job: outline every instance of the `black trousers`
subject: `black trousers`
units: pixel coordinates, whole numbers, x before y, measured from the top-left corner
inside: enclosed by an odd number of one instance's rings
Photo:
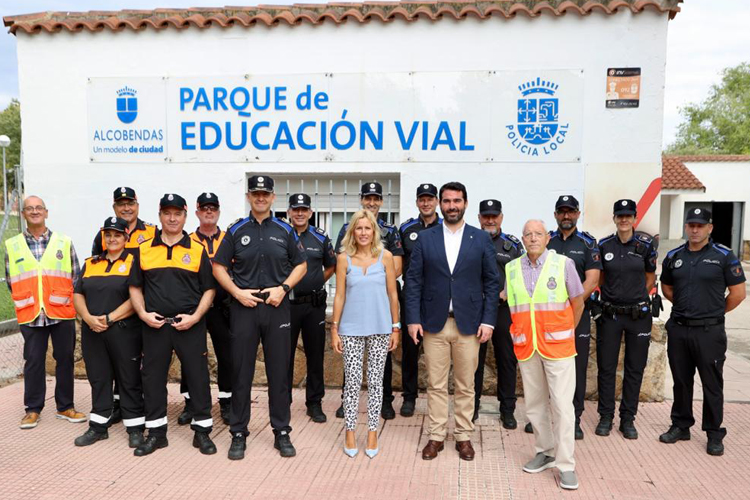
[[[218,399],[230,398],[232,394],[232,357],[229,318],[228,317],[229,313],[227,309],[219,306],[213,305],[205,315],[206,325],[211,338],[217,362],[217,379],[219,392]],[[190,399],[190,390],[187,383],[187,378],[184,365],[181,368],[181,375],[180,392],[186,399]]]
[[[195,432],[210,433],[212,429],[210,386],[207,362],[206,320],[202,318],[197,324],[185,331],[179,331],[167,324],[158,329],[154,329],[144,324],[142,332],[143,352],[142,380],[145,404],[146,421],[145,425],[151,435],[167,435],[167,378],[173,350],[177,354],[185,373],[191,392],[191,406],[193,417],[191,427]]]
[[[516,406],[516,382],[517,362],[509,329],[511,324],[510,310],[507,304],[499,305],[495,328],[491,339],[493,347],[497,370],[497,398],[500,403],[500,411],[504,413],[513,413]],[[475,378],[475,406],[479,405],[482,393],[484,369],[488,348],[488,342],[480,344],[479,358]]]
[[[309,406],[321,403],[325,393],[324,376],[324,357],[326,337],[325,326],[325,316],[326,308],[325,304],[315,307],[308,301],[307,303],[290,305],[291,328],[290,335],[290,355],[288,375],[289,400],[292,401],[292,388],[296,350],[297,343],[301,332],[306,360],[307,371],[306,382],[306,405]]]
[[[702,326],[691,327],[679,325],[671,319],[666,324],[668,335],[667,354],[674,381],[674,399],[671,412],[672,425],[682,428],[689,428],[695,423],[692,408],[695,370],[697,370],[701,380],[704,397],[702,415],[702,428],[710,439],[722,439],[726,434],[726,429],[722,427],[723,417],[723,368],[726,357],[727,339],[724,325]]]
[[[404,299],[405,295],[405,291],[401,294],[400,309],[401,313],[400,318],[402,334],[401,337],[402,359],[401,365],[402,371],[402,379],[403,397],[404,401],[415,401],[418,396],[418,367],[420,352],[420,344],[415,344],[408,333],[408,325],[406,324],[405,305]],[[390,359],[390,352],[386,362],[386,374],[392,374],[392,365],[389,363]],[[391,387],[391,400],[393,400]]]
[[[575,358],[576,372],[576,388],[573,401],[575,410],[576,419],[579,421],[584,410],[584,404],[586,392],[587,371],[589,358],[590,342],[590,324],[591,318],[590,311],[587,306],[584,310],[578,325],[575,330],[575,343],[577,355]]]
[[[27,412],[33,412],[40,413],[44,407],[46,395],[46,376],[45,372],[46,356],[49,340],[51,336],[53,348],[53,357],[56,362],[56,373],[55,399],[57,411],[63,411],[73,408],[74,383],[73,378],[74,368],[75,324],[73,320],[65,320],[53,325],[41,327],[32,327],[25,325],[20,325],[20,329],[24,339],[23,355],[25,360],[23,372],[24,376],[24,402]]]
[[[288,368],[291,347],[290,322],[290,306],[288,298],[284,298],[281,304],[277,307],[261,303],[252,308],[245,307],[236,301],[232,302],[230,310],[232,352],[233,356],[233,392],[230,419],[230,429],[232,433],[240,432],[247,436],[251,410],[251,392],[255,369],[258,344],[262,341],[268,388],[270,422],[274,433],[291,432],[290,421],[290,406]]]
[[[101,433],[109,427],[112,410],[113,391],[112,386],[114,380],[118,380],[121,397],[121,409],[124,425],[129,429],[143,429],[145,425],[144,408],[141,379],[142,333],[142,323],[135,316],[115,323],[102,333],[93,332],[86,323],[82,323],[82,352],[92,393],[92,407],[89,419],[90,427]]]
[[[621,340],[624,333],[625,340],[624,369],[621,401],[619,411],[620,420],[634,420],[637,411],[640,389],[644,371],[647,361],[651,335],[652,318],[650,312],[647,316],[634,320],[630,316],[618,315],[614,317],[602,315],[597,325],[597,355],[598,377],[598,413],[602,416],[614,416],[615,408],[615,383]]]

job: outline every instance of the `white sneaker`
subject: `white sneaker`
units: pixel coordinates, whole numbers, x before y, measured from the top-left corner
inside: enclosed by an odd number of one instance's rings
[[[579,485],[577,477],[575,471],[566,471],[560,473],[560,484],[561,488],[569,490],[574,490],[578,489]]]
[[[537,473],[545,470],[549,468],[555,467],[555,458],[545,455],[544,453],[540,452],[530,461],[523,466],[523,470],[528,473]]]

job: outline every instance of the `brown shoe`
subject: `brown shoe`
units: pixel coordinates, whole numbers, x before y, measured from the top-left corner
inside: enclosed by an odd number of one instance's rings
[[[475,458],[475,452],[471,443],[468,439],[467,441],[456,442],[456,449],[459,453],[459,456],[462,460],[471,461]]]
[[[87,419],[86,415],[77,411],[73,408],[68,409],[62,412],[56,412],[56,418],[68,420],[69,422],[76,423],[81,423],[86,421]]]
[[[33,428],[37,426],[40,419],[39,413],[33,412],[28,412],[22,420],[20,425],[20,429],[29,429]]]
[[[437,457],[439,452],[444,449],[444,442],[440,441],[429,440],[427,444],[424,448],[422,452],[422,456],[423,460],[431,460]]]

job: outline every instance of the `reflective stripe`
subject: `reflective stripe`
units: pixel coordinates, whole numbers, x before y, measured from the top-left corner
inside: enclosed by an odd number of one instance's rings
[[[232,397],[232,392],[225,392],[219,391],[218,394],[218,398],[223,399]]]
[[[516,336],[517,335],[512,336],[513,342],[515,344],[522,344],[526,343],[527,339],[525,334],[521,334]]]
[[[510,308],[511,313],[514,314],[525,312],[529,312],[531,309],[531,305],[529,304],[516,304],[518,305],[509,306]]]
[[[138,418],[124,419],[122,420],[124,425],[127,427],[131,427],[143,425],[145,424],[145,417],[136,417]]]
[[[184,392],[186,393],[181,393],[182,396],[187,399],[191,399],[190,398],[189,392]]]
[[[38,270],[29,271],[23,272],[17,275],[10,277],[10,283],[13,284],[26,279],[36,278],[38,275]]]
[[[102,424],[106,424],[109,422],[111,417],[105,417],[94,413],[90,413],[89,420],[94,423]]]
[[[574,336],[574,330],[574,329],[556,332],[544,332],[545,340],[553,340],[557,341],[564,340],[570,338]]]
[[[70,301],[70,297],[68,296],[61,297],[61,296],[50,295],[49,298],[49,302],[50,304],[59,305],[67,305]]]
[[[145,427],[148,428],[155,428],[167,425],[168,421],[167,417],[165,417],[158,419],[149,421],[145,421]]]
[[[539,303],[534,305],[535,310],[540,311],[564,311],[568,306],[568,302],[559,303],[553,302],[546,303]]]
[[[213,423],[213,422],[212,418],[211,418],[203,420],[197,421],[194,419],[192,420],[191,425],[194,425],[206,428],[212,427]]]
[[[72,273],[60,270],[42,269],[41,271],[43,276],[48,276],[59,277],[68,279],[72,279]]]
[[[25,299],[18,300],[14,300],[15,307],[19,309],[35,303],[35,300],[33,296],[30,297]]]

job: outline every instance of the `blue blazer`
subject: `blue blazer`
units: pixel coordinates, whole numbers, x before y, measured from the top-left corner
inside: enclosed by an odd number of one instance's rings
[[[495,249],[488,233],[466,223],[457,261],[452,274],[447,261],[442,224],[422,231],[411,254],[406,281],[406,292],[405,315],[407,324],[421,324],[424,332],[437,333],[442,331],[448,317],[450,302],[452,298],[455,319],[460,333],[475,336],[481,323],[495,326],[500,283]]]

